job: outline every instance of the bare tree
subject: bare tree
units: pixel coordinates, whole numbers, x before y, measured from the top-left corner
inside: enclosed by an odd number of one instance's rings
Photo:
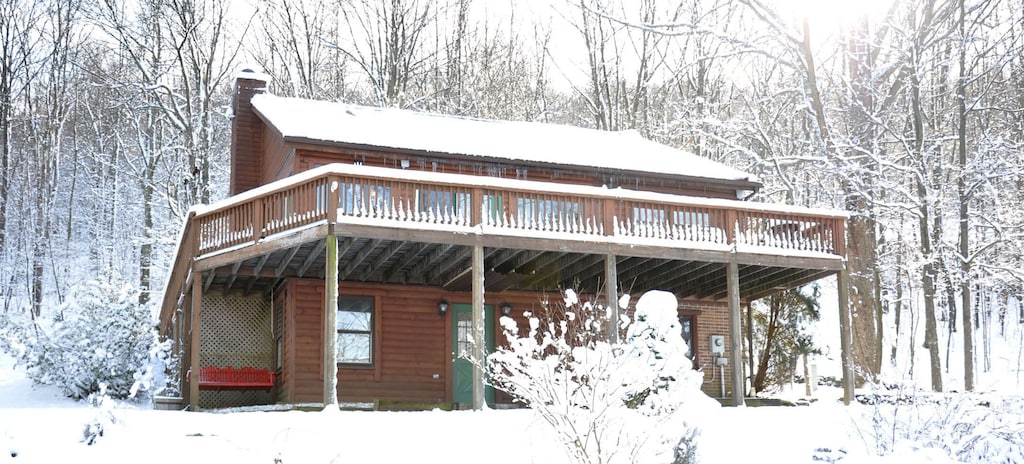
[[[31,139],[31,165],[30,176],[34,189],[32,193],[31,260],[31,282],[30,291],[33,315],[37,317],[41,314],[44,296],[44,282],[46,265],[54,248],[51,243],[53,200],[57,192],[66,124],[71,113],[71,102],[66,98],[71,84],[71,76],[74,72],[72,61],[78,40],[79,3],[56,1],[45,4],[39,52],[36,71],[29,80],[24,97],[28,120],[26,128]]]
[[[14,269],[7,267],[9,226],[7,218],[10,204],[14,173],[12,132],[15,122],[16,108],[23,100],[23,93],[29,81],[28,76],[35,58],[35,50],[38,46],[39,32],[32,30],[38,22],[41,14],[40,5],[34,2],[0,2],[0,267],[9,278],[0,281],[0,297],[3,297],[5,311],[10,300],[15,277]]]
[[[209,203],[211,199],[211,160],[226,160],[227,147],[228,119],[218,108],[227,105],[226,96],[220,90],[227,84],[231,70],[241,48],[241,37],[233,37],[227,33],[228,10],[225,2],[204,0],[169,0],[167,26],[174,48],[173,55],[180,81],[174,86],[162,86],[161,108],[169,116],[169,120],[182,133],[184,157],[183,183],[186,187],[184,195],[178,195],[186,206],[196,203]]]
[[[813,127],[811,134],[825,156],[827,168],[833,172],[844,196],[841,200],[843,207],[852,213],[848,228],[848,262],[854,341],[852,348],[858,383],[875,378],[880,370],[882,326],[876,270],[877,256],[875,249],[877,242],[875,220],[873,216],[871,191],[875,173],[871,171],[870,162],[874,155],[872,121],[873,95],[875,90],[865,85],[873,79],[871,60],[875,52],[869,45],[874,38],[855,34],[849,35],[849,88],[851,92],[848,107],[836,109],[835,114],[830,112],[819,74],[824,68],[816,60],[809,19],[804,15],[797,34],[790,31],[779,13],[766,3],[755,0],[742,0],[743,4],[782,41],[781,45],[797,56],[796,64],[802,73],[809,116]],[[853,132],[846,134],[835,132],[841,120],[852,119]]]
[[[418,0],[405,1],[399,0],[357,0],[342,6],[342,18],[350,34],[346,41],[339,45],[342,51],[362,70],[369,82],[377,104],[388,106],[401,106],[409,84],[423,72],[423,66],[427,56],[422,47],[425,34],[436,17],[431,3]]]
[[[338,47],[341,20],[340,15],[341,2],[333,0],[276,0],[264,3],[258,14],[262,26],[250,53],[265,72],[271,76],[273,86],[279,93],[305,98],[337,98],[347,94],[347,59]]]
[[[630,11],[624,6],[614,11],[609,2],[594,0],[578,0],[572,8],[579,19],[569,21],[583,40],[586,59],[587,87],[574,85],[574,91],[581,99],[590,114],[596,128],[606,130],[636,129],[645,134],[650,134],[650,93],[653,79],[665,63],[667,34],[650,26],[664,22],[672,23],[678,20],[682,10],[681,4],[665,8],[656,0],[646,0],[636,3],[636,11]]]

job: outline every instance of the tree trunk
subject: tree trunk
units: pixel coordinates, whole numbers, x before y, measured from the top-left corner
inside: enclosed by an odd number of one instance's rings
[[[778,329],[778,318],[782,308],[783,303],[778,296],[769,297],[769,314],[765,330],[765,339],[763,348],[760,354],[757,371],[752,382],[752,389],[756,392],[764,392],[767,381],[768,366],[772,355],[772,350],[775,340],[775,336]]]
[[[960,37],[959,62],[959,73],[957,81],[958,119],[958,150],[957,163],[960,170],[957,183],[959,203],[959,242],[961,282],[960,288],[961,294],[964,370],[964,390],[974,391],[974,362],[973,329],[970,319],[971,295],[970,282],[971,268],[969,238],[969,201],[966,188],[967,151],[966,146],[967,119],[966,98],[966,78],[965,74],[967,39],[965,32],[965,11],[964,0],[960,0],[958,6],[958,22]]]
[[[920,247],[920,253],[924,263],[921,276],[925,317],[925,336],[924,347],[928,349],[931,375],[931,385],[934,391],[939,392],[943,391],[941,365],[937,335],[937,326],[935,308],[935,281],[934,258],[931,244],[932,240],[930,200],[924,178],[930,170],[924,158],[924,114],[921,105],[920,84],[916,75],[912,73],[912,117],[914,133],[914,153],[917,157],[920,170],[915,178],[919,204],[919,215],[918,220]]]
[[[853,343],[852,349],[854,360],[856,385],[861,386],[865,381],[872,382],[876,379],[879,372],[882,355],[878,344],[882,337],[880,322],[880,309],[877,301],[873,298],[875,294],[875,273],[873,269],[877,266],[875,223],[874,219],[867,216],[858,214],[851,217],[849,223],[848,255],[850,274],[850,301],[852,317]],[[865,206],[866,201],[862,198],[854,201],[855,206],[848,206],[849,212]]]
[[[753,333],[753,328],[752,305],[748,301],[746,314],[747,336],[748,360],[748,367],[749,369],[748,376],[753,376],[755,372],[754,342]],[[752,380],[750,383],[750,394],[754,393]]]
[[[893,309],[894,315],[893,340],[890,355],[890,365],[895,366],[896,364],[900,337],[901,321],[903,305],[903,284],[902,277],[904,272],[902,264],[903,256],[903,252],[896,252],[896,258],[894,292],[894,300]],[[901,234],[896,237],[903,237]]]
[[[874,380],[881,367],[881,334],[879,306],[875,300],[875,269],[877,262],[875,221],[871,214],[868,199],[862,195],[851,193],[857,191],[848,177],[844,177],[843,191],[849,194],[845,202],[846,210],[852,213],[848,226],[847,246],[853,338],[853,358],[857,384],[861,385],[866,380]],[[803,23],[803,40],[801,49],[807,75],[807,82],[810,93],[812,110],[822,142],[833,161],[841,158],[831,136],[819,88],[811,45],[809,22],[805,16]],[[860,107],[871,108],[870,93],[866,83],[869,77],[860,75],[868,70],[866,45],[853,44],[854,48],[865,56],[855,62],[851,69],[853,81],[862,88],[856,96],[862,100]],[[865,134],[871,134],[869,117],[864,114],[861,130]],[[841,175],[864,175],[863,171]]]
[[[803,372],[805,383],[805,396],[810,397],[812,394],[812,380],[810,377],[810,371],[809,367],[808,354],[802,354]]]

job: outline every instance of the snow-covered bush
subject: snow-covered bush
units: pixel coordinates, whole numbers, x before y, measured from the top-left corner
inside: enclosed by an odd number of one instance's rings
[[[104,436],[105,431],[115,424],[119,422],[118,417],[114,411],[119,407],[115,401],[111,400],[102,386],[99,391],[89,395],[86,399],[94,415],[90,420],[83,424],[82,435],[80,442],[90,446],[96,443],[98,439]]]
[[[33,326],[21,329],[20,356],[30,377],[37,383],[55,385],[69,397],[81,400],[101,391],[114,398],[124,399],[135,395],[140,386],[146,389],[151,383],[151,351],[156,344],[157,338],[149,307],[138,304],[138,290],[115,278],[87,281],[73,286],[65,302],[55,309],[53,320],[38,319]]]
[[[879,456],[888,456],[910,451],[931,450],[958,462],[973,463],[1024,463],[1024,401],[1019,398],[1004,398],[993,401],[975,395],[963,394],[948,395],[920,391],[900,385],[895,388],[884,388],[874,384],[873,406],[863,413],[868,416],[857,422],[866,425],[861,431],[870,452]]]
[[[492,383],[536,411],[563,444],[570,458],[579,463],[646,462],[693,462],[696,448],[696,430],[687,419],[692,411],[719,406],[700,392],[701,379],[686,356],[687,348],[681,337],[675,297],[665,292],[647,292],[636,304],[636,323],[625,322],[627,335],[622,343],[609,344],[601,334],[604,326],[603,308],[588,302],[580,303],[575,293],[567,291],[564,306],[542,314],[527,314],[529,329],[525,336],[519,335],[519,327],[512,318],[504,317],[500,321],[508,339],[508,347],[498,349],[488,357],[488,371]]]
[[[662,291],[650,291],[641,296],[636,306],[632,323],[628,327],[626,339],[627,352],[639,366],[651,375],[651,380],[642,390],[631,392],[626,404],[641,409],[649,414],[660,414],[666,412],[673,412],[675,408],[690,401],[702,401],[708,398],[699,390],[703,377],[693,369],[692,363],[686,355],[689,349],[681,335],[682,330],[677,311],[678,304],[674,294]]]

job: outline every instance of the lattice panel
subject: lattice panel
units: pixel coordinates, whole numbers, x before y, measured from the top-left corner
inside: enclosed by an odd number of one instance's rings
[[[273,404],[274,399],[271,393],[265,390],[200,390],[200,407],[206,409],[218,409],[236,407]]]
[[[211,292],[203,296],[201,318],[200,365],[223,367],[228,365],[238,367],[274,368],[274,345],[270,303],[257,294],[245,297],[238,293],[224,295],[219,292]],[[229,407],[268,403],[271,396],[262,390],[220,391],[203,390],[200,394],[200,407]]]

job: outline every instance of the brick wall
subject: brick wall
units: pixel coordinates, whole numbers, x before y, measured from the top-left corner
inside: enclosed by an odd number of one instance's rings
[[[728,308],[725,303],[686,301],[681,301],[679,313],[692,315],[694,320],[693,335],[695,347],[690,348],[695,352],[695,366],[702,369],[704,374],[704,383],[701,388],[705,393],[712,397],[718,398],[722,396],[722,379],[721,372],[714,362],[710,354],[710,335],[722,335],[726,337],[726,357],[730,356],[729,350],[728,325]],[[730,368],[726,365],[725,374],[726,396],[731,394]]]

